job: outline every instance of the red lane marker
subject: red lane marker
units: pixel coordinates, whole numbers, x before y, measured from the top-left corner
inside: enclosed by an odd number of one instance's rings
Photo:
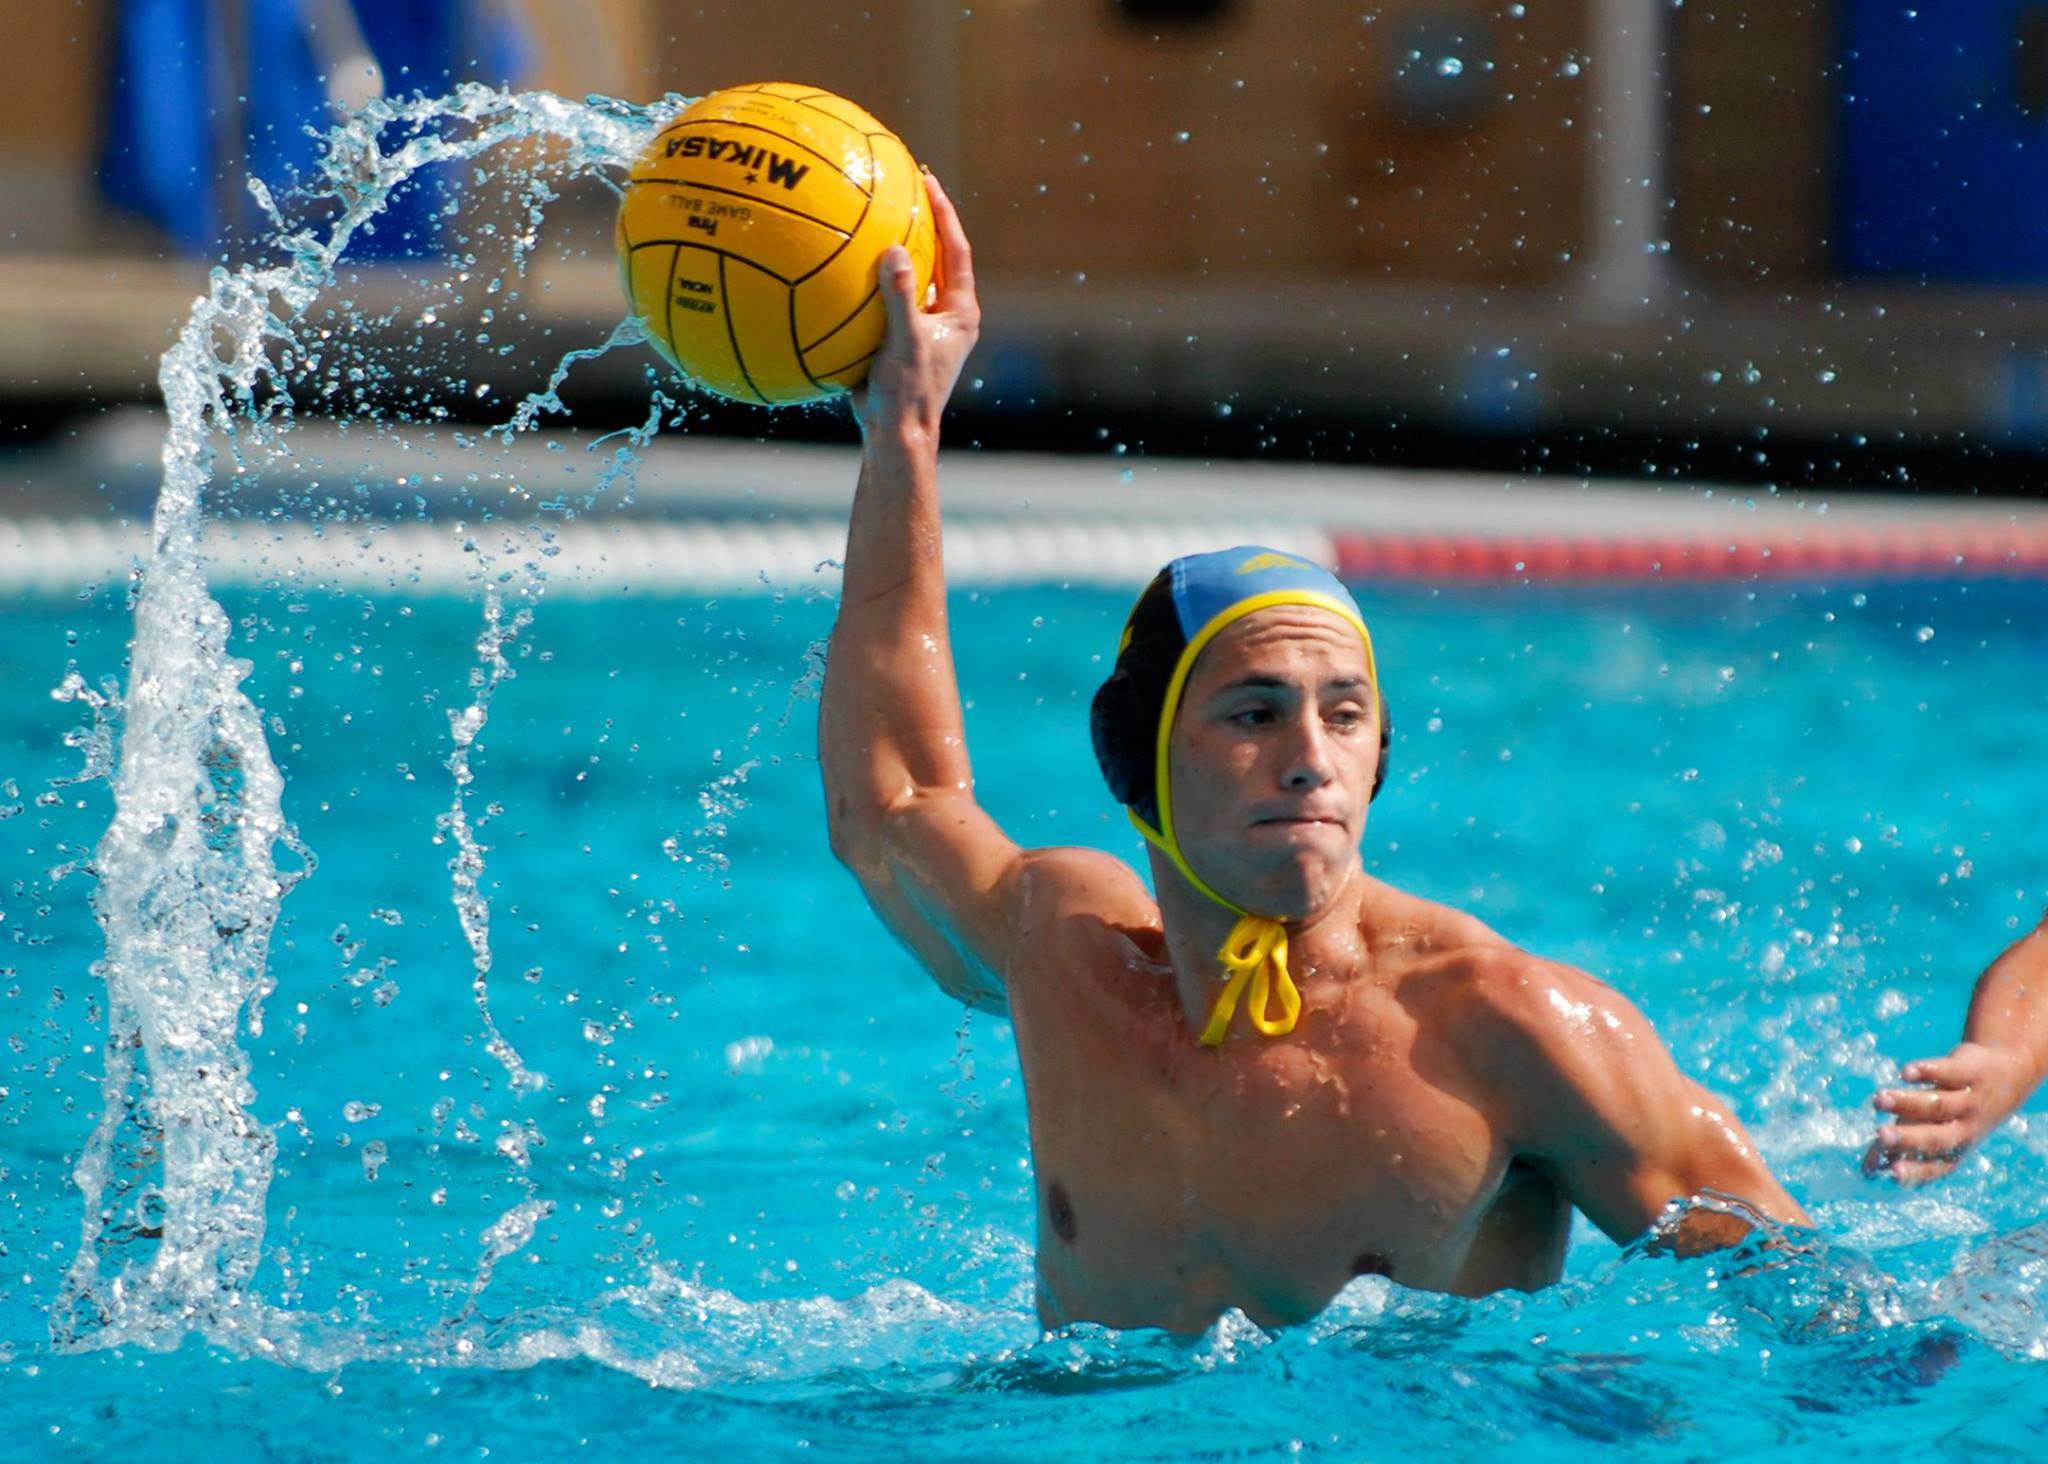
[[[1554,536],[1535,537],[1436,533],[1379,535],[1345,532],[1331,535],[1338,572],[1360,579],[1582,582],[1663,580],[1672,582],[1858,578],[2048,578],[2048,527],[1937,526],[1875,529],[1833,527],[1801,537]]]

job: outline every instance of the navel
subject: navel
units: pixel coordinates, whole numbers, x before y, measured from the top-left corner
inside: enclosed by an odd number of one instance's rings
[[[1356,1276],[1377,1275],[1391,1278],[1393,1274],[1392,1264],[1388,1258],[1376,1252],[1367,1251],[1359,1254],[1352,1264],[1352,1274]]]
[[[1063,1186],[1056,1182],[1049,1187],[1047,1194],[1047,1208],[1048,1220],[1055,1235],[1064,1242],[1073,1245],[1077,1236],[1077,1223],[1072,1203]]]

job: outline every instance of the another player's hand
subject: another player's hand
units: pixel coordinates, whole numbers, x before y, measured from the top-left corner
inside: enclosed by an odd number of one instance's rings
[[[925,181],[937,235],[936,299],[927,311],[915,297],[915,274],[907,249],[891,245],[880,261],[879,286],[887,313],[886,334],[864,385],[853,394],[853,409],[865,437],[872,441],[884,434],[915,436],[936,444],[943,409],[979,334],[980,311],[975,291],[970,247],[954,206],[934,176],[926,172]]]
[[[1947,1175],[1966,1154],[2027,1098],[2028,1064],[2017,1054],[1979,1043],[1964,1042],[1945,1057],[1908,1062],[1902,1070],[1903,1081],[1929,1085],[1922,1088],[1887,1088],[1874,1096],[1873,1107],[1894,1117],[1882,1126],[1863,1159],[1865,1174],[1887,1173],[1902,1185],[1918,1185]]]

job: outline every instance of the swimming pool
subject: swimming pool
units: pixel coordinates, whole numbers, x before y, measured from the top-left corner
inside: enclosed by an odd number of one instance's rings
[[[1947,1047],[1977,969],[2048,901],[2035,727],[2048,674],[2048,587],[1957,583],[1584,590],[1361,588],[1397,719],[1393,771],[1364,845],[1376,875],[1476,911],[1512,938],[1613,980],[1655,1020],[1686,1068],[1731,1097],[1828,1242],[1814,1260],[1762,1278],[1623,1255],[1582,1224],[1560,1288],[1469,1303],[1361,1280],[1316,1324],[1272,1336],[1230,1319],[1194,1343],[1081,1327],[1043,1337],[1031,1312],[1032,1207],[1022,1097],[1004,1024],[961,1015],[895,948],[826,851],[814,759],[814,650],[834,611],[825,585],[717,597],[542,602],[516,641],[473,759],[497,1025],[546,1086],[522,1096],[486,1048],[449,884],[449,711],[468,703],[478,607],[461,598],[239,591],[224,596],[315,872],[285,898],[261,1032],[242,1039],[278,1159],[250,1304],[175,1349],[55,1350],[48,1318],[81,1235],[71,1168],[99,1111],[103,1025],[89,875],[52,873],[90,854],[110,812],[104,782],[51,787],[81,762],[60,740],[81,709],[43,697],[74,660],[89,679],[118,670],[129,619],[117,592],[26,599],[0,623],[6,1003],[0,1103],[0,1449],[37,1459],[206,1447],[214,1457],[342,1458],[389,1450],[530,1458],[636,1450],[955,1458],[1034,1454],[1400,1457],[1425,1449],[1576,1455],[1595,1442],[1666,1456],[1831,1449],[2029,1450],[2048,1413],[2040,1220],[2048,1133],[2022,1117],[1946,1183],[1910,1195],[1860,1179],[1869,1092],[1894,1061]],[[953,623],[982,798],[1019,839],[1136,850],[1089,757],[1084,712],[1125,605],[1121,595],[1049,586],[957,593]],[[147,1162],[132,1131],[118,1146],[116,1232],[126,1256],[148,1254]],[[1869,1320],[1838,1335],[1809,1324],[1817,1297],[1850,1298]]]

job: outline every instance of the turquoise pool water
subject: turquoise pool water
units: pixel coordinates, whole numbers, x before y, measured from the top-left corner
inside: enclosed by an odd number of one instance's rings
[[[1426,1450],[1580,1456],[1593,1445],[1670,1458],[1832,1450],[2033,1454],[2048,1414],[2044,1126],[2022,1117],[1944,1184],[1909,1195],[1859,1177],[1869,1093],[1897,1061],[1950,1043],[1975,972],[2048,902],[2038,731],[2048,677],[2048,588],[1940,584],[1596,593],[1360,591],[1377,630],[1397,727],[1394,770],[1365,842],[1377,875],[1475,910],[1515,939],[1613,980],[1653,1017],[1685,1066],[1731,1097],[1826,1238],[1813,1259],[1764,1277],[1627,1257],[1582,1226],[1563,1287],[1471,1303],[1361,1280],[1316,1324],[1272,1336],[1230,1319],[1195,1343],[1084,1328],[1042,1336],[1031,1313],[1032,1214],[1022,1095],[1005,1025],[961,1015],[897,951],[825,850],[807,655],[830,627],[830,597],[801,587],[716,601],[545,602],[516,643],[474,757],[498,1026],[547,1085],[522,1096],[485,1047],[448,875],[449,711],[467,704],[479,610],[467,601],[243,593],[224,597],[315,872],[285,898],[261,1034],[246,1035],[259,1114],[278,1142],[262,1257],[245,1312],[173,1350],[53,1347],[50,1312],[82,1233],[71,1169],[101,1108],[102,1008],[87,859],[110,814],[105,782],[52,786],[79,768],[80,707],[45,696],[74,661],[90,680],[119,671],[128,615],[117,594],[17,602],[0,622],[0,1246],[0,1454],[33,1459],[148,1453],[243,1458],[811,1455],[1404,1458]],[[1136,849],[1089,759],[1084,711],[1125,604],[1116,596],[1051,588],[956,595],[953,620],[982,798],[1020,839]],[[117,1252],[150,1253],[148,1135],[130,1124],[107,1197]],[[1843,1331],[1810,1324],[1819,1297],[1866,1318]]]

